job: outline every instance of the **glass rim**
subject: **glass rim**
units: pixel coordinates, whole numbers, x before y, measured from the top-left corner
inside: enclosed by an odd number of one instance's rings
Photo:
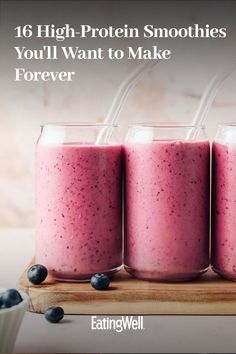
[[[174,128],[193,128],[204,129],[205,127],[205,125],[198,127],[197,126],[193,124],[171,122],[169,123],[160,122],[162,123],[149,122],[151,123],[142,122],[140,123],[134,123],[129,125],[128,127],[130,128],[135,127],[154,128],[165,128],[169,129]]]
[[[101,127],[99,128],[106,127],[112,127],[114,128],[119,126],[116,124],[111,124],[92,122],[48,122],[50,123],[40,124],[41,129],[42,128],[47,127],[79,127],[83,128],[96,127]]]

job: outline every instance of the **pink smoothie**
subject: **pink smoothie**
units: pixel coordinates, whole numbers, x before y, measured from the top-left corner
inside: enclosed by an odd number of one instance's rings
[[[162,141],[155,141],[150,143],[137,143],[127,144],[125,148],[125,162],[126,168],[125,187],[126,191],[125,214],[125,261],[126,269],[137,277],[160,280],[188,280],[196,277],[206,270],[209,264],[209,160],[210,150],[208,142]]]
[[[227,145],[218,143],[213,143],[213,196],[212,219],[212,264],[215,271],[227,278],[236,280],[236,144],[231,143]]]
[[[81,280],[90,278],[92,274],[99,272],[109,273],[116,270],[122,263],[122,212],[121,205],[122,201],[121,178],[121,146],[99,146],[72,144],[49,146],[38,145],[36,155],[36,261],[45,265],[56,278],[76,279]]]

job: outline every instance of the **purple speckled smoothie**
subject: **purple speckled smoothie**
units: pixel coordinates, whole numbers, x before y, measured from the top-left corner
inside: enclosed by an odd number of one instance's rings
[[[127,143],[125,147],[125,164],[126,168],[125,179],[126,200],[125,205],[125,266],[130,273],[140,278],[157,280],[178,281],[194,279],[207,270],[209,263],[209,163],[210,150],[209,143],[205,141],[194,142],[167,140],[165,141],[155,141],[144,143]]]
[[[214,270],[221,275],[232,280],[236,280],[236,139],[235,142],[213,142],[213,195],[212,218],[212,265]]]
[[[59,279],[78,280],[90,279],[91,275],[98,272],[111,273],[119,269],[122,263],[122,202],[121,179],[121,146],[117,145],[109,146],[99,146],[74,143],[76,144],[47,145],[39,144],[36,151],[36,261],[45,265],[53,276]]]

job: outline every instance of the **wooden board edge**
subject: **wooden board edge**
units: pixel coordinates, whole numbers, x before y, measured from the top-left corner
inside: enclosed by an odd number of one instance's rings
[[[90,301],[86,302],[72,301],[68,301],[59,295],[54,295],[49,303],[46,294],[41,293],[32,293],[29,289],[21,288],[21,290],[27,292],[29,299],[28,312],[43,313],[51,306],[62,306],[66,315],[184,315],[236,315],[236,300],[228,302],[198,302],[200,303],[190,302],[185,303],[181,302],[168,302],[170,301],[162,302],[153,301],[125,302],[121,303],[116,301],[112,302],[102,301]],[[37,297],[37,301],[33,300]]]
[[[61,306],[64,308],[65,314],[82,315],[184,315],[236,315],[236,298],[230,299],[230,301],[217,301],[217,299],[211,301],[187,302],[175,301],[141,300],[133,302],[128,301],[124,302],[115,300],[113,301],[98,299],[80,302],[76,301],[72,298],[67,298],[67,294],[56,293],[52,293],[52,298],[49,303],[47,297],[51,290],[46,291],[48,292],[39,291],[39,288],[31,288],[30,284],[27,284],[26,274],[28,267],[34,262],[34,258],[20,277],[18,284],[19,289],[26,293],[29,297],[28,311],[36,313],[43,313],[51,306]]]

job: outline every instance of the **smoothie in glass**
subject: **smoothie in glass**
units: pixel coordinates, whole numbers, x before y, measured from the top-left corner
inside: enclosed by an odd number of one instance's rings
[[[225,141],[215,141],[213,144],[213,181],[212,232],[212,266],[215,271],[224,277],[234,280],[236,280],[236,144],[235,139],[229,139],[227,143],[227,135]],[[236,126],[230,128],[236,130]]]
[[[209,166],[210,149],[208,141],[160,140],[141,143],[127,143],[125,147],[125,196],[125,266],[130,273],[138,277],[146,279],[177,281],[187,280],[195,278],[207,270],[209,263]]]
[[[45,265],[53,276],[59,279],[76,280],[82,280],[89,279],[94,273],[103,272],[109,274],[118,270],[122,263],[122,219],[121,162],[121,145],[103,145],[99,146],[75,143],[65,143],[63,144],[38,144],[36,152],[36,262]]]

